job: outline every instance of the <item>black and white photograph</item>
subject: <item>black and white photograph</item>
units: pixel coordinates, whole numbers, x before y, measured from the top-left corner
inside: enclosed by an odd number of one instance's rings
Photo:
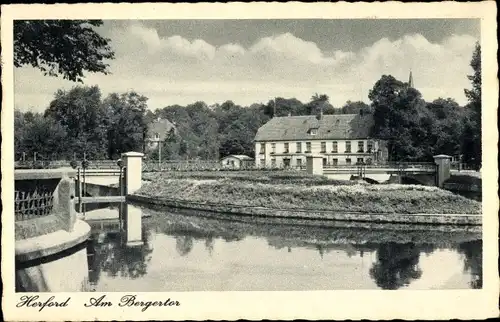
[[[2,103],[2,178],[2,203],[13,203],[9,212],[2,213],[2,243],[9,228],[12,295],[16,307],[49,314],[56,307],[112,307],[156,312],[186,305],[189,293],[277,292],[305,294],[310,291],[387,291],[396,298],[401,291],[449,290],[479,292],[486,290],[484,226],[496,225],[497,189],[484,189],[482,179],[496,181],[496,156],[496,128],[486,161],[485,124],[496,118],[496,99],[486,112],[484,94],[498,98],[498,86],[486,86],[484,22],[479,16],[397,18],[324,17],[252,18],[173,18],[172,10],[168,18],[132,16],[116,19],[95,12],[86,19],[46,16],[12,19],[10,35],[2,39],[13,43],[9,54],[13,97]],[[69,296],[48,297],[58,293],[90,294],[78,304]],[[11,115],[13,127],[3,127]],[[122,293],[113,304],[110,299],[117,292]],[[139,298],[147,292],[151,303]]]

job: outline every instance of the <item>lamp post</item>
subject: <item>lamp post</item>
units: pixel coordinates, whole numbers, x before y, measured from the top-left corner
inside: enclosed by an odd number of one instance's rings
[[[160,143],[162,143],[160,139],[158,137],[157,141],[158,147],[158,157],[159,169],[161,166],[161,156],[162,156],[161,152],[161,148],[162,144]]]

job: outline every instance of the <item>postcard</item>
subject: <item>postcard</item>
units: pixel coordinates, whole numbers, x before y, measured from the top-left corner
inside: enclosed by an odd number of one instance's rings
[[[498,316],[499,277],[498,266],[497,62],[496,7],[494,2],[461,3],[448,1],[439,3],[259,3],[2,5],[2,250],[3,312],[7,321],[137,320],[448,319],[480,319]]]

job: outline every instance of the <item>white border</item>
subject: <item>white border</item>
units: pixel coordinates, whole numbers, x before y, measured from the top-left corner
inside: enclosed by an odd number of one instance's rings
[[[496,6],[494,2],[459,3],[446,1],[441,3],[321,3],[307,4],[301,3],[159,4],[130,4],[16,5],[2,6],[1,32],[2,54],[2,83],[3,93],[1,130],[2,134],[1,160],[2,168],[2,277],[4,289],[2,303],[5,320],[111,320],[132,319],[137,320],[160,319],[176,320],[237,319],[243,318],[251,320],[266,319],[444,319],[456,318],[465,319],[479,319],[498,316],[499,282],[497,264],[498,245],[497,146],[497,112],[498,90],[497,71]],[[84,308],[82,304],[97,293],[56,294],[58,297],[71,296],[72,305],[65,308],[47,308],[40,312],[35,309],[16,309],[15,305],[21,296],[14,294],[14,277],[13,190],[13,102],[12,25],[14,19],[37,19],[41,18],[102,19],[155,19],[304,18],[481,18],[482,71],[483,83],[483,164],[484,254],[483,258],[484,286],[483,290],[439,291],[326,291],[294,292],[193,292],[171,293],[136,293],[145,300],[174,299],[182,303],[179,308],[164,308],[152,307],[142,313],[139,308]],[[108,299],[117,303],[124,293],[106,293]]]

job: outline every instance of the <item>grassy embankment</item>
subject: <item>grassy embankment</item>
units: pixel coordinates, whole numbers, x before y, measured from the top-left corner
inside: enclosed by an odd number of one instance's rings
[[[389,213],[397,213],[408,214],[423,213],[436,214],[442,213],[455,214],[477,214],[481,212],[481,207],[480,203],[435,187],[390,184],[386,185],[373,185],[352,181],[331,180],[324,176],[313,176],[297,172],[285,172],[275,173],[251,171],[253,172],[179,172],[156,174],[144,178],[150,181],[136,194],[157,198],[178,199],[176,200],[286,209],[303,209],[326,210],[342,212]]]

